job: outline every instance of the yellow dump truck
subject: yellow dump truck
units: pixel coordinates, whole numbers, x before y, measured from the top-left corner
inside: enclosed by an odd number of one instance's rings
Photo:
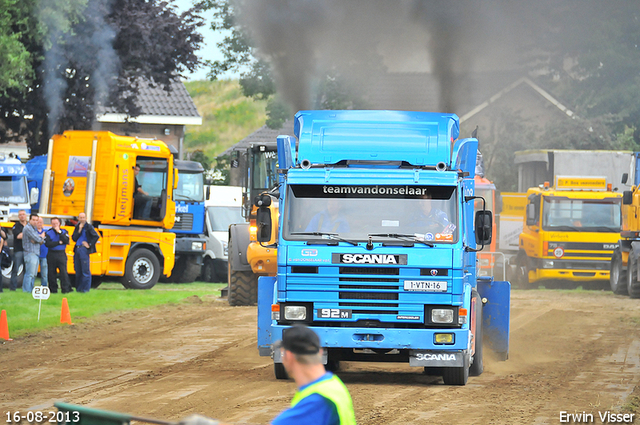
[[[81,212],[85,212],[101,237],[96,247],[97,252],[91,255],[91,274],[97,284],[102,278],[121,279],[125,287],[135,289],[149,289],[156,284],[161,274],[168,277],[174,266],[174,252],[175,234],[164,231],[172,228],[175,220],[175,204],[173,200],[173,191],[177,184],[178,177],[173,164],[173,157],[167,145],[162,141],[119,136],[109,132],[81,131],[68,131],[63,134],[54,136],[50,141],[40,200],[40,214],[49,217],[56,216],[73,222]],[[67,250],[69,272],[73,274],[73,242]],[[147,195],[133,199],[137,180]],[[136,164],[141,168],[136,177]],[[68,228],[70,235],[74,228]]]
[[[526,216],[524,228],[519,238],[519,249],[516,259],[516,285],[522,288],[537,287],[539,283],[547,286],[572,288],[579,285],[597,287],[608,283],[611,256],[618,245],[621,228],[621,208],[622,194],[614,192],[604,177],[583,177],[557,176],[553,187],[546,183],[540,187],[530,188],[527,192]]]

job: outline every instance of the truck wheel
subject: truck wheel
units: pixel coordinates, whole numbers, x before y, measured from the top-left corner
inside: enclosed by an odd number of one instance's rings
[[[171,281],[178,283],[190,283],[196,281],[196,278],[200,275],[201,269],[201,265],[197,263],[197,259],[192,256],[181,256],[176,263],[172,271],[171,277]]]
[[[326,364],[325,367],[326,370],[332,372],[337,372],[340,368],[340,361],[338,360],[333,360],[329,359]]]
[[[530,283],[528,274],[529,272],[529,263],[527,255],[522,251],[518,256],[516,260],[516,284],[519,289],[532,289],[532,284]]]
[[[91,279],[91,288],[94,289],[99,287],[103,282],[103,280],[101,276],[92,276]]]
[[[620,295],[628,295],[627,280],[627,271],[624,267],[622,260],[622,254],[619,248],[614,251],[611,261],[610,276],[610,286],[613,293]]]
[[[276,379],[289,379],[289,377],[282,363],[274,363],[274,370]]]
[[[214,272],[214,268],[212,259],[208,257],[205,257],[203,261],[202,271],[201,278],[203,281],[211,283],[215,283],[214,276],[215,276]]]
[[[634,249],[632,248],[629,254],[627,274],[627,285],[628,295],[632,298],[640,298],[640,282],[637,281],[638,275],[637,267],[638,267],[637,260],[636,262]]]
[[[213,260],[214,282],[222,283],[226,283],[228,280],[228,268],[226,262],[222,260],[218,259],[217,260]]]
[[[461,367],[446,367],[442,368],[442,374],[443,380],[445,385],[453,385],[462,386],[466,385],[469,375],[469,360],[465,355],[465,364]]]
[[[10,286],[11,273],[13,268],[13,259],[11,265],[7,267],[2,269],[2,283],[5,288],[11,287]],[[18,270],[17,281],[17,286],[19,289],[22,285],[22,283],[24,276],[24,265],[21,265]]]
[[[476,309],[475,313],[476,331],[474,338],[475,342],[475,352],[473,358],[473,362],[470,367],[469,374],[471,376],[480,376],[483,372],[483,334],[482,321],[483,319],[482,314],[483,306],[481,298],[475,289],[472,291],[472,295],[476,300]]]
[[[258,276],[251,271],[235,271],[230,268],[229,273],[229,286],[228,301],[230,306],[248,306],[257,304],[257,284]]]
[[[251,270],[247,271],[237,271],[232,268],[232,262],[231,259],[228,263],[228,301],[230,306],[242,306],[257,305],[257,284],[258,276],[254,274]],[[234,252],[232,246],[232,240],[229,238],[228,247],[228,252],[230,253]]]
[[[129,289],[151,289],[157,282],[160,275],[160,265],[158,260],[154,253],[147,249],[141,248],[135,250],[127,259],[124,278],[127,282],[122,284]]]

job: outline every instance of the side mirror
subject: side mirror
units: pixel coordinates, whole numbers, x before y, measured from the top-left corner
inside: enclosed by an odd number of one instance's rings
[[[210,186],[206,186],[205,199],[208,200],[210,199],[211,192],[211,188]]]
[[[257,241],[261,243],[268,243],[271,239],[271,235],[272,231],[271,226],[271,210],[266,206],[260,206],[257,211],[256,221],[257,229]]]
[[[529,226],[535,225],[537,223],[536,210],[536,205],[532,203],[531,203],[527,205],[526,210],[526,224]]]
[[[629,175],[627,174],[629,173],[624,173],[623,172],[622,177],[621,183],[624,184],[626,184],[628,180]]]
[[[633,192],[631,191],[624,191],[622,201],[623,205],[631,205],[633,201]]]
[[[39,189],[35,187],[33,187],[30,192],[30,204],[34,205],[34,204],[38,203],[39,193]]]
[[[475,227],[476,243],[482,245],[487,245],[491,243],[492,237],[492,212],[488,210],[478,210],[475,215]]]
[[[179,175],[178,170],[174,168],[174,175],[173,184],[173,188],[175,191],[178,187]]]

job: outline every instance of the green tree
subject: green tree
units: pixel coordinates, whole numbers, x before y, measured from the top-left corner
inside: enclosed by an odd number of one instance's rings
[[[622,135],[631,128],[636,144],[640,144],[640,44],[640,10],[636,2],[628,1],[604,2],[593,0],[564,3],[575,7],[567,9],[566,13],[552,15],[550,26],[554,30],[547,32],[546,37],[540,43],[550,54],[549,71],[547,84],[555,92],[572,103],[578,116],[589,121],[594,120],[596,125],[605,122],[611,133]],[[585,128],[593,127],[587,122]]]
[[[2,141],[26,139],[32,154],[44,153],[48,138],[55,132],[61,132],[67,129],[90,129],[99,107],[111,107],[132,117],[140,113],[136,101],[140,82],[144,80],[168,88],[172,78],[187,70],[192,71],[199,65],[199,59],[195,53],[202,42],[202,36],[195,31],[204,24],[197,7],[181,14],[177,13],[172,1],[149,0],[143,1],[129,0],[21,0],[15,3],[20,6],[12,10],[16,23],[11,32],[22,44],[29,54],[30,66],[18,87],[7,78],[0,83],[9,88],[4,93],[0,90],[0,137]],[[14,0],[0,0],[7,3]]]

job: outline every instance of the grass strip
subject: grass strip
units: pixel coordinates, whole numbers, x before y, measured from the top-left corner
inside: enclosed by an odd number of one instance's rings
[[[0,295],[0,310],[6,310],[10,338],[18,337],[34,331],[60,326],[62,299],[67,298],[72,321],[77,323],[100,314],[117,311],[140,309],[171,303],[178,303],[189,297],[196,295],[200,297],[209,296],[220,296],[220,289],[227,285],[197,282],[186,284],[159,284],[149,290],[128,290],[118,283],[105,283],[87,293],[79,293],[75,292],[64,294],[51,294],[48,300],[42,300],[40,312],[40,320],[38,321],[39,300],[35,300],[30,293],[24,293],[19,287],[17,291],[9,291],[7,287]]]

